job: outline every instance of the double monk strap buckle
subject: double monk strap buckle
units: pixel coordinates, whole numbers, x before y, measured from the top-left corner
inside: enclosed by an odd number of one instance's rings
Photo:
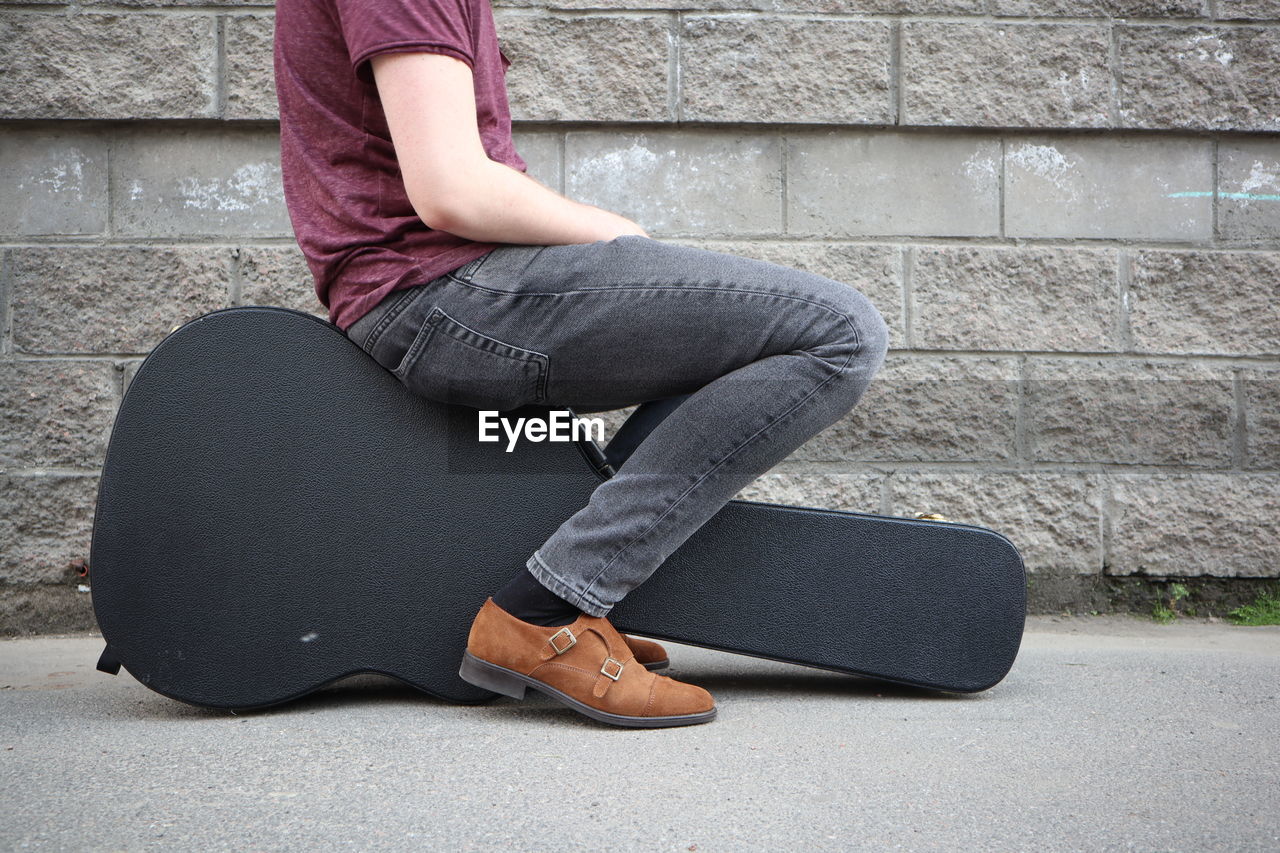
[[[622,663],[610,657],[605,660],[601,668],[600,672],[615,682],[620,678],[624,667]],[[611,671],[610,664],[617,668]]]
[[[577,643],[577,639],[567,626],[562,628],[550,637],[548,641],[557,655],[561,655],[567,651]],[[557,638],[561,638],[563,634],[562,645],[557,642]]]

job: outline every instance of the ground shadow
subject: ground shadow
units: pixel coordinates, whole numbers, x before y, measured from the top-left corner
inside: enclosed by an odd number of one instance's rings
[[[797,666],[785,671],[730,672],[720,671],[698,672],[689,668],[671,669],[665,672],[673,677],[698,684],[718,696],[747,698],[767,694],[783,694],[810,698],[829,697],[928,700],[952,700],[969,698],[974,694],[955,694],[916,686],[899,684],[858,676]]]

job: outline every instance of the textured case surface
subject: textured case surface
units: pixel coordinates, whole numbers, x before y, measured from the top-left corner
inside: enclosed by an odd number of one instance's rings
[[[113,654],[139,681],[172,698],[211,707],[250,708],[286,701],[355,671],[385,672],[449,701],[474,702],[492,697],[456,676],[471,619],[487,596],[520,568],[534,549],[587,499],[602,477],[592,464],[593,445],[519,442],[514,452],[475,441],[475,411],[416,398],[329,322],[278,307],[221,309],[193,320],[164,339],[139,368],[117,413],[99,489],[91,550],[92,591],[96,617]],[[984,690],[1004,678],[1017,654],[1024,622],[1025,580],[1021,557],[1006,537],[977,526],[731,501],[610,615],[620,630],[949,691]]]

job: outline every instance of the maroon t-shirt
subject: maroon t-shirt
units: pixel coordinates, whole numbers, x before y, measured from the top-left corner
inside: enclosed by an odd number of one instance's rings
[[[474,241],[425,226],[409,202],[368,60],[375,54],[391,52],[431,52],[457,57],[472,68],[479,130],[488,157],[525,173],[527,165],[514,149],[505,80],[509,60],[500,50],[489,0],[277,0],[275,26],[275,81],[280,114],[281,160],[285,197],[295,234],[314,277],[317,296],[329,311],[330,320],[345,330],[391,292],[431,281],[500,245]]]

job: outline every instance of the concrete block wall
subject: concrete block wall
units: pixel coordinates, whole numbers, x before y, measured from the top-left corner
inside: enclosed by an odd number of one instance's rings
[[[745,496],[897,515],[931,511],[1001,530],[1024,551],[1036,609],[1106,609],[1129,580],[1179,578],[1230,590],[1280,575],[1280,3],[1272,0],[511,0],[496,8],[520,150],[537,179],[573,197],[638,219],[656,237],[808,268],[863,289],[887,318],[894,334],[885,371],[854,412],[752,486]],[[4,0],[0,15],[0,631],[57,630],[91,624],[84,572],[97,482],[114,412],[140,360],[174,326],[223,305],[278,304],[324,315],[293,239],[281,194],[271,64],[272,6],[250,0]]]

